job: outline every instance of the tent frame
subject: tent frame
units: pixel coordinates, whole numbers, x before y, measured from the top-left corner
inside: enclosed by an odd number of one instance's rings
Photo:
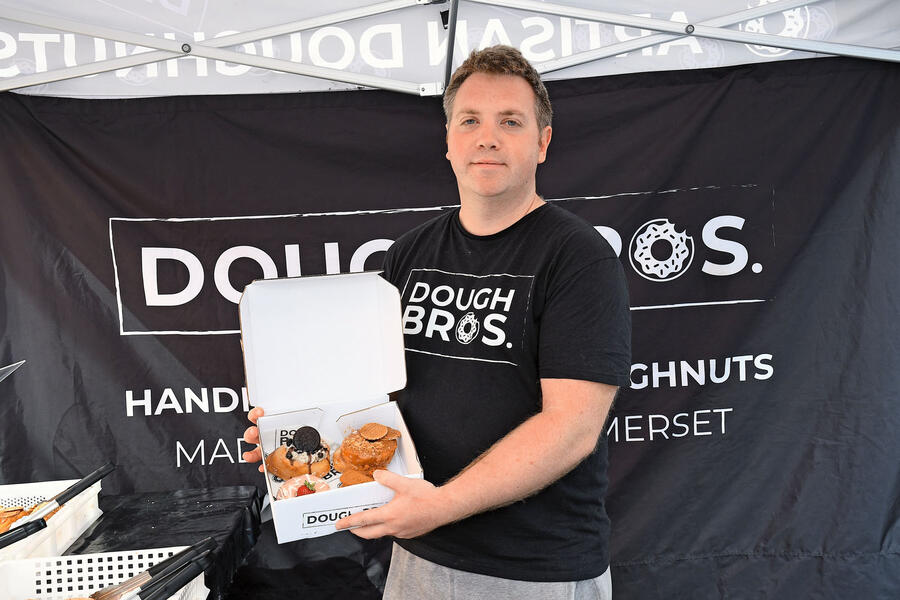
[[[17,89],[188,56],[194,56],[322,79],[425,96],[442,94],[441,84],[432,82],[424,83],[406,82],[380,77],[297,63],[286,60],[253,55],[223,48],[376,15],[411,7],[444,2],[446,0],[390,0],[364,7],[239,33],[191,44],[182,42],[151,37],[137,33],[82,23],[23,10],[7,8],[0,9],[0,19],[12,21],[126,43],[155,50],[148,52],[40,73],[14,77],[0,84],[0,91]]]
[[[900,62],[900,51],[866,46],[810,40],[732,30],[725,27],[777,12],[815,3],[821,0],[783,0],[697,23],[674,23],[670,21],[576,8],[531,0],[468,0],[473,3],[515,9],[650,30],[663,33],[678,34],[673,36],[653,36],[619,44],[615,44],[562,59],[539,65],[538,70],[543,73],[619,54],[627,50],[634,50],[693,35],[697,37],[825,54],[895,62]]]
[[[443,82],[411,82],[296,63],[291,61],[249,54],[226,49],[233,46],[417,6],[444,3],[448,0],[390,0],[371,5],[230,35],[193,44],[151,37],[133,32],[82,23],[68,19],[6,7],[0,10],[1,19],[126,43],[148,50],[137,54],[39,73],[17,76],[0,82],[0,91],[17,89],[188,56],[194,56],[361,86],[423,96],[441,95],[449,80],[453,63],[459,0],[450,0],[447,49]],[[824,54],[894,62],[900,62],[900,50],[786,37],[727,29],[731,25],[816,2],[821,0],[783,0],[696,23],[676,23],[664,20],[579,8],[532,0],[466,0],[472,3],[649,30],[658,33],[537,64],[539,73],[547,73],[690,36]]]

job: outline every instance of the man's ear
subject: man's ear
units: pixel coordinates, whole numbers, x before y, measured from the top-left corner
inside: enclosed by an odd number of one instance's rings
[[[545,161],[549,145],[552,135],[552,127],[548,125],[541,131],[539,141],[539,148],[538,165]]]

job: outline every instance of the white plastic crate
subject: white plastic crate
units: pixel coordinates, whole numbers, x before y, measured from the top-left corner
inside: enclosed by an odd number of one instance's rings
[[[37,557],[60,556],[102,513],[98,505],[98,497],[102,483],[98,481],[70,500],[47,520],[46,528],[18,542],[12,544],[0,550],[0,561]],[[47,501],[77,482],[79,480],[63,480],[24,484],[0,485],[0,507],[6,508],[19,507],[29,508],[41,502]]]
[[[184,547],[177,547],[27,559],[0,562],[0,597],[4,600],[67,600],[74,597],[86,597],[97,590],[120,583],[184,549]],[[209,593],[204,583],[204,577],[202,573],[173,596],[170,600],[205,600]]]

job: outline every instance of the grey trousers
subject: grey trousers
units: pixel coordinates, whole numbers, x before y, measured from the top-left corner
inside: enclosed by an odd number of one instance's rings
[[[385,587],[384,600],[496,600],[500,599],[553,600],[612,600],[612,587],[609,569],[602,575],[594,579],[571,582],[534,582],[504,579],[461,571],[435,564],[411,554],[398,545],[394,543],[390,567]]]

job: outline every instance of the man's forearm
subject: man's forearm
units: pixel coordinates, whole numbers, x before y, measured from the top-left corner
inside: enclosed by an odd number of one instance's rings
[[[616,389],[609,386],[604,386],[604,393],[580,403],[565,403],[547,408],[528,419],[500,440],[459,474],[438,489],[448,511],[448,523],[525,498],[537,492],[569,472],[594,450]]]
[[[541,412],[528,419],[500,440],[459,474],[441,487],[436,487],[426,480],[409,479],[387,471],[375,471],[375,480],[395,491],[394,498],[383,506],[342,518],[336,525],[340,529],[353,528],[354,534],[368,539],[389,535],[400,538],[417,537],[444,525],[493,508],[509,504],[539,491],[572,469],[594,449],[616,390],[614,386],[583,381],[563,379],[541,379],[543,406]]]

